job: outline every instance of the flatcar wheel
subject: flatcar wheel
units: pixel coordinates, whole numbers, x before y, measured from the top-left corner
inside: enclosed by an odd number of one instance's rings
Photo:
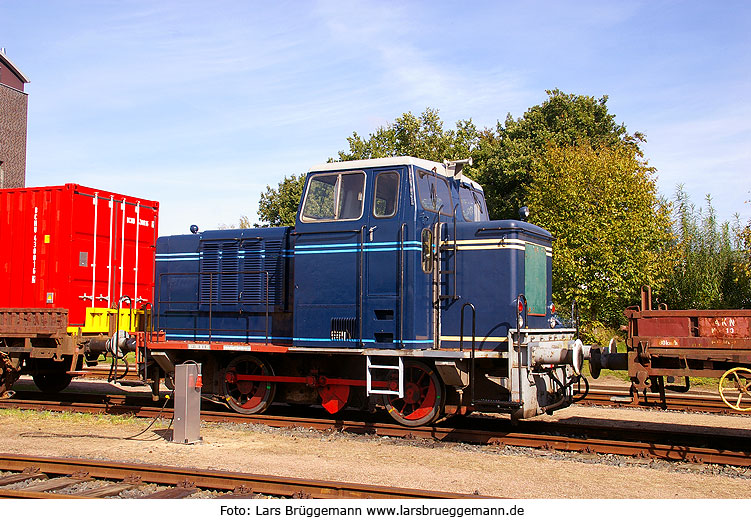
[[[751,370],[743,367],[737,367],[727,371],[721,378],[719,384],[719,392],[722,399],[731,409],[742,411],[747,411],[751,410]]]
[[[257,357],[249,355],[242,355],[233,359],[226,369],[223,384],[224,395],[227,403],[233,410],[245,414],[255,414],[264,412],[272,402],[274,397],[276,386],[273,382],[245,379],[245,377],[264,376],[273,376],[274,372],[269,364]]]
[[[68,387],[72,380],[72,376],[66,373],[66,363],[62,362],[47,361],[38,363],[35,372],[32,376],[34,383],[42,392],[49,393],[58,393]]]
[[[404,397],[400,398],[396,395],[384,395],[383,400],[387,411],[394,420],[403,425],[413,427],[427,425],[437,420],[441,415],[443,409],[444,391],[442,383],[433,369],[421,362],[407,359],[404,363]],[[389,390],[398,390],[398,382],[394,379],[391,383]]]

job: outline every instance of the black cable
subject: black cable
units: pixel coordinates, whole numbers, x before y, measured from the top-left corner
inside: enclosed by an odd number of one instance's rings
[[[140,432],[134,435],[124,438],[125,439],[133,439],[148,431],[154,424],[158,420],[161,418],[166,406],[172,397],[172,394],[167,394],[164,404],[160,410],[158,414],[147,427]],[[174,417],[174,415],[167,428],[169,429],[171,427]]]

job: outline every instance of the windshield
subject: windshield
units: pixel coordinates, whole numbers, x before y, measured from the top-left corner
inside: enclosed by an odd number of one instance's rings
[[[441,213],[441,215],[452,216],[453,210],[450,191],[447,181],[434,173],[430,173],[423,171],[417,171],[417,186],[421,204],[424,209]]]
[[[460,197],[462,212],[465,220],[470,222],[483,221],[489,220],[484,195],[479,191],[465,187],[463,184],[460,188]]]
[[[311,178],[306,195],[301,217],[303,221],[353,220],[362,217],[365,175],[359,172],[352,173],[317,175]]]

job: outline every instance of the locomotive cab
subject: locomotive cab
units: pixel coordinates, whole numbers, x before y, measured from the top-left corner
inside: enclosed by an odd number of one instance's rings
[[[416,386],[413,391],[449,401],[440,405],[455,413],[476,409],[510,412],[514,418],[528,417],[570,404],[583,351],[574,341],[575,330],[550,328],[557,325],[552,313],[552,235],[545,230],[524,221],[489,221],[482,187],[460,172],[466,161],[444,164],[408,157],[327,163],[310,169],[294,232],[294,345],[300,347],[340,353],[354,348],[367,358],[368,395],[382,393],[372,381],[393,378],[407,360],[416,377],[437,374],[437,388]],[[421,408],[402,399],[385,398],[386,407]],[[384,392],[397,392],[414,382],[403,381]],[[409,420],[392,413],[398,421]]]

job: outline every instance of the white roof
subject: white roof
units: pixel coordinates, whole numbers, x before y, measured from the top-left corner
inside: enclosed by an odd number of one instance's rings
[[[482,191],[481,185],[463,175],[451,176],[448,172],[446,165],[444,163],[431,161],[410,156],[393,157],[366,159],[349,161],[335,162],[315,165],[310,168],[309,172],[340,171],[402,165],[412,165],[417,166],[428,171],[434,171],[439,175],[449,178],[457,179],[466,185]]]

